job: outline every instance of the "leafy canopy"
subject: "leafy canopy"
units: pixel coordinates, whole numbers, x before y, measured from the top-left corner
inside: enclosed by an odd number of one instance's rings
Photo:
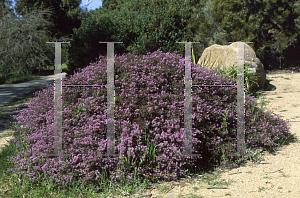
[[[102,9],[97,9],[87,18],[83,22],[81,27],[75,30],[75,34],[69,50],[68,66],[70,69],[70,74],[74,72],[76,68],[81,68],[85,67],[101,55],[106,56],[107,50],[107,44],[99,44],[99,42],[124,42],[115,44],[115,54],[121,55],[135,50],[136,53],[144,55],[148,52],[153,52],[159,49],[166,52],[177,52],[184,56],[185,45],[175,43],[178,42],[189,41],[190,37],[186,36],[186,28],[188,20],[192,13],[192,7],[184,3],[184,0],[159,0],[155,1],[147,0],[142,1],[134,0],[130,1],[117,1],[107,2]]]

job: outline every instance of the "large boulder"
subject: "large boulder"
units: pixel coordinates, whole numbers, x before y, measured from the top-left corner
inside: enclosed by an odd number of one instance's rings
[[[197,64],[203,65],[204,66],[210,69],[210,68],[214,68],[219,66],[222,68],[229,68],[235,64],[235,68],[236,68],[237,62],[237,42],[236,42],[229,45],[225,45],[223,46],[215,44],[207,48],[203,51],[202,55]],[[261,89],[264,87],[266,80],[266,75],[263,64],[261,62],[256,56],[255,52],[249,45],[245,43],[245,66],[248,70],[249,73],[255,73],[259,75],[259,77],[255,80],[254,76],[252,79],[253,81],[257,82],[259,86],[257,88],[257,84],[253,84],[253,90],[256,90]]]

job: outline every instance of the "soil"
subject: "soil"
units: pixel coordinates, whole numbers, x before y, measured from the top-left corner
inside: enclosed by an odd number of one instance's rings
[[[299,197],[300,193],[300,159],[299,155],[300,145],[298,141],[284,146],[273,154],[263,152],[261,161],[257,162],[247,162],[247,164],[238,168],[230,170],[218,170],[211,174],[210,185],[203,179],[208,176],[200,175],[196,175],[191,178],[195,183],[190,183],[186,181],[180,180],[173,182],[161,182],[158,184],[152,184],[153,188],[144,190],[144,191],[126,197],[156,197],[177,198],[180,194],[184,197],[188,197],[191,193],[199,197],[258,197]],[[266,110],[273,110],[275,114],[279,114],[284,119],[289,119],[291,126],[290,133],[295,134],[300,140],[300,86],[297,85],[300,81],[300,73],[293,71],[293,73],[281,73],[282,71],[274,71],[271,73],[267,73],[267,85],[274,89],[270,91],[261,91],[266,103],[265,106]],[[26,94],[19,96],[11,102],[0,108],[0,147],[8,144],[8,140],[12,139],[13,130],[9,129],[11,120],[7,116],[19,113],[13,108],[26,108],[29,101],[23,102],[23,100],[34,96],[32,92]],[[218,181],[224,183],[220,186],[214,186],[213,184]],[[160,191],[162,186],[168,186],[165,190]]]

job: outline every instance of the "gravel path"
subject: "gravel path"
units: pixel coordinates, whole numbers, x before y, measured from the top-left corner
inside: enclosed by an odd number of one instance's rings
[[[46,87],[46,83],[51,84],[55,83],[54,82],[54,75],[50,75],[41,78],[26,82],[22,83],[10,84],[4,84],[0,85],[0,99],[1,97],[0,103],[0,107],[4,105],[12,100],[19,95],[21,95],[33,90],[37,89],[41,89],[45,87]],[[66,75],[65,71],[64,73],[58,74],[59,78],[63,77],[63,79]]]

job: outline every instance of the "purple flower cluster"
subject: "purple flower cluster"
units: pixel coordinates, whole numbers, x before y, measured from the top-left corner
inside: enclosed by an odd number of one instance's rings
[[[44,154],[52,154],[54,150],[54,99],[53,85],[49,85],[44,89],[35,94],[39,97],[32,100],[28,109],[21,110],[19,115],[15,117],[18,126],[24,127],[16,129],[23,139],[13,140],[19,152],[12,158],[16,167],[12,170],[22,175],[26,174],[32,180],[37,181],[40,175],[44,175],[45,179],[54,181],[61,185],[71,184],[76,180],[81,180],[84,184],[101,179],[102,174],[116,182],[122,181],[126,178],[132,181],[135,169],[142,179],[151,175],[169,180],[177,179],[185,175],[190,167],[201,166],[210,159],[218,159],[223,150],[227,154],[236,153],[236,87],[212,87],[192,86],[192,101],[192,143],[193,153],[202,155],[194,158],[182,156],[184,148],[184,74],[185,70],[184,59],[175,53],[163,53],[159,50],[151,54],[140,56],[133,54],[124,55],[119,57],[115,56],[115,150],[121,157],[111,157],[103,156],[107,151],[106,141],[107,125],[106,117],[107,87],[63,87],[62,96],[62,115],[63,119],[62,128],[62,148],[67,157],[45,157]],[[245,135],[247,146],[253,148],[267,146],[276,146],[275,141],[286,136],[287,124],[278,117],[273,117],[270,112],[264,112],[256,106],[254,97],[246,95]],[[63,84],[100,84],[107,85],[107,64],[106,57],[100,56],[99,61],[91,64],[69,78],[63,80]],[[196,85],[203,84],[212,85],[237,84],[226,75],[216,75],[216,70],[208,70],[192,64],[192,82]],[[223,120],[222,114],[226,114],[226,128],[221,124]],[[261,135],[267,141],[261,142]],[[26,143],[27,148],[21,148]]]

